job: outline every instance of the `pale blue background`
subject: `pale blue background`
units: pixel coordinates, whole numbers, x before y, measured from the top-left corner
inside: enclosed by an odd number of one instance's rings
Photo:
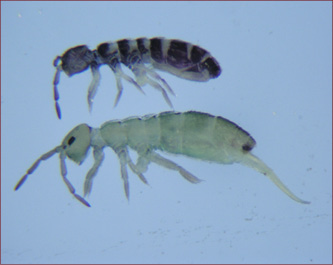
[[[332,263],[332,258],[332,6],[331,2],[61,2],[2,2],[1,17],[1,251],[2,263],[276,263]],[[166,155],[206,182],[195,185],[188,183],[176,172],[152,165],[146,175],[151,186],[144,185],[134,174],[130,173],[130,202],[125,197],[117,158],[110,148],[105,150],[105,160],[95,180],[92,193],[88,200],[93,205],[90,209],[83,206],[70,195],[59,174],[59,160],[56,156],[42,163],[19,191],[13,192],[13,186],[40,155],[60,144],[64,136],[77,124],[84,122],[96,127],[109,120],[170,110],[159,93],[149,86],[144,87],[146,97],[138,92],[131,84],[124,82],[125,91],[117,108],[112,108],[116,92],[115,78],[107,66],[101,68],[102,79],[92,113],[88,112],[86,96],[91,76],[89,71],[69,78],[62,74],[59,87],[63,119],[59,122],[54,111],[52,83],[55,70],[52,64],[53,59],[69,48],[81,44],[88,44],[91,50],[101,42],[141,36],[178,38],[200,45],[211,52],[221,64],[223,72],[219,78],[206,83],[190,82],[159,71],[178,95],[171,99],[177,111],[197,110],[223,116],[235,122],[249,132],[258,142],[253,152],[267,163],[293,192],[302,198],[311,201],[311,205],[301,205],[291,200],[262,175],[241,165],[218,165],[173,155]],[[93,162],[91,157],[80,167],[68,161],[68,177],[81,195],[84,176]]]

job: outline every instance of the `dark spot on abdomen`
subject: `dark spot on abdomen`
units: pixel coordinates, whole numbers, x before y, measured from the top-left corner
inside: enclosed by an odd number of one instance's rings
[[[251,145],[247,143],[248,144],[244,144],[242,147],[243,150],[248,152],[252,150],[254,146],[255,145]]]

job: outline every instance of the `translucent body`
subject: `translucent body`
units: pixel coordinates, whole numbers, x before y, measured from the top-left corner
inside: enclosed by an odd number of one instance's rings
[[[120,123],[116,123],[112,121],[104,123],[101,127],[101,134],[107,145],[114,149],[122,148],[128,145],[131,149],[136,150],[139,154],[143,154],[150,150],[159,150],[175,154],[180,154],[204,160],[227,164],[235,162],[238,162],[239,152],[244,153],[243,145],[248,150],[253,148],[255,142],[253,138],[246,132],[233,123],[219,117],[197,112],[188,112],[182,113],[166,112],[158,115],[143,117],[142,119],[134,118],[127,119]]]
[[[40,161],[47,159],[55,153],[60,153],[62,175],[71,193],[85,205],[90,206],[87,202],[77,194],[66,178],[66,169],[64,161],[66,156],[70,159],[79,164],[83,162],[90,147],[92,147],[95,161],[93,166],[86,175],[84,186],[84,196],[91,192],[93,179],[104,158],[103,147],[110,146],[118,156],[120,161],[121,175],[124,182],[125,194],[129,198],[129,187],[127,171],[127,165],[143,182],[148,183],[143,174],[147,170],[149,163],[153,162],[169,169],[176,170],[187,180],[193,183],[197,183],[201,180],[180,166],[156,153],[155,149],[166,153],[179,154],[194,158],[223,164],[240,163],[250,167],[267,176],[284,192],[295,201],[302,203],[308,203],[295,195],[284,185],[270,168],[250,152],[255,145],[255,140],[244,130],[234,123],[221,117],[199,112],[190,111],[185,113],[167,112],[156,115],[150,115],[139,118],[130,118],[120,121],[108,121],[99,128],[92,128],[85,124],[78,125],[66,136],[61,145],[42,156],[36,161],[19,182],[15,188],[19,188],[30,174],[36,169]],[[129,156],[128,147],[138,152],[138,159],[135,165]]]
[[[154,69],[165,71],[184,79],[203,82],[219,76],[222,71],[216,59],[206,50],[190,43],[179,40],[173,40],[161,38],[140,38],[136,39],[125,39],[114,42],[106,42],[99,45],[96,50],[90,50],[86,45],[82,45],[70,48],[61,56],[57,56],[54,61],[54,66],[57,68],[54,79],[54,97],[57,114],[60,120],[61,114],[59,103],[59,94],[57,86],[59,84],[61,71],[63,71],[70,77],[86,70],[90,67],[93,78],[88,89],[88,106],[91,111],[93,99],[96,94],[100,78],[99,67],[102,65],[108,65],[115,74],[118,92],[115,102],[115,106],[119,101],[123,90],[121,79],[124,79],[132,84],[142,92],[141,86],[148,84],[161,92],[168,105],[172,108],[172,104],[168,96],[167,91],[174,94],[167,82],[156,73]],[[135,80],[123,72],[120,65],[122,64],[129,68],[135,76]]]

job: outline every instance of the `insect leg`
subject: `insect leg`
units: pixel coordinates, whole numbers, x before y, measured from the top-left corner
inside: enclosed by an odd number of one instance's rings
[[[117,152],[118,157],[119,157],[121,168],[121,174],[124,184],[124,188],[127,199],[129,200],[129,188],[128,175],[126,166],[127,164],[127,155],[125,150],[121,150]]]
[[[98,169],[102,163],[104,159],[104,154],[102,149],[100,148],[94,148],[94,152],[93,150],[94,155],[94,159],[95,159],[94,163],[92,167],[88,172],[85,179],[84,188],[84,196],[89,195],[91,191],[93,178],[94,178],[97,173]]]
[[[59,152],[59,147],[57,147],[44,154],[34,162],[34,164],[28,169],[26,174],[22,177],[16,185],[14,189],[14,190],[18,190],[26,180],[30,174],[31,175],[34,172],[40,163],[41,161],[46,160],[52,156],[56,153]]]
[[[142,181],[146,184],[148,185],[148,182],[144,176],[141,172],[132,161],[128,161],[128,164],[130,168],[140,179]]]
[[[149,67],[141,66],[144,67],[146,71],[150,76],[159,81],[164,85],[171,94],[175,96],[175,93],[174,92],[168,84],[161,76],[151,69],[147,68]]]
[[[165,89],[157,82],[151,79],[147,76],[147,71],[149,71],[153,72],[153,71],[140,64],[137,64],[131,68],[133,72],[136,76],[140,83],[144,84],[147,83],[156,89],[161,92],[165,100],[170,107],[173,108],[171,101],[168,96]],[[168,90],[170,89],[171,93],[174,94],[174,93],[169,86],[167,85]]]
[[[148,166],[150,162],[150,160],[144,155],[139,155],[138,159],[137,160],[136,166],[140,172],[146,172],[148,170]]]
[[[88,207],[90,207],[90,205],[84,198],[79,195],[75,193],[75,190],[73,186],[70,182],[66,177],[67,173],[67,171],[65,163],[66,154],[64,152],[60,152],[59,157],[60,157],[60,161],[61,173],[62,177],[68,188],[70,192],[71,193],[73,194],[75,198]]]
[[[170,99],[169,98],[165,90],[161,85],[154,81],[148,78],[147,79],[147,83],[153,87],[161,92],[165,100],[170,107],[173,108],[173,106]]]
[[[100,80],[100,76],[99,67],[97,64],[93,63],[91,65],[91,70],[93,78],[89,86],[88,91],[88,95],[87,99],[88,101],[89,111],[91,111],[92,107],[93,100],[97,91],[97,88],[99,84]]]
[[[150,160],[151,161],[164,167],[170,169],[178,171],[185,179],[192,183],[197,183],[201,182],[201,180],[183,168],[172,161],[165,158],[153,151],[151,151],[149,156]]]
[[[56,68],[56,72],[54,77],[53,86],[54,84],[53,88],[55,104],[55,106],[58,118],[61,119],[61,112],[60,107],[58,102],[59,98],[59,93],[57,87],[58,83],[59,85],[60,78],[60,74],[62,71],[62,66],[60,65],[59,64]],[[54,61],[54,63],[60,59],[59,55]]]
[[[114,66],[110,64],[108,64],[111,69],[112,69],[116,76],[118,92],[115,102],[115,107],[118,103],[123,89],[120,79],[122,78],[131,83],[140,91],[144,94],[145,94],[140,85],[133,79],[122,71],[122,70],[119,63]]]
[[[123,91],[123,87],[121,81],[121,77],[119,75],[115,75],[116,79],[117,86],[118,92],[114,103],[114,107],[116,107],[119,101]]]
[[[129,155],[128,151],[126,148],[127,163],[132,171],[139,177],[141,181],[142,181],[146,184],[148,184],[148,182],[142,173],[146,171],[147,167],[147,166],[149,163],[148,159],[147,161],[148,163],[144,166],[145,170],[142,170],[142,165],[141,168],[134,164],[131,159]],[[139,156],[138,161],[140,160],[140,157]]]

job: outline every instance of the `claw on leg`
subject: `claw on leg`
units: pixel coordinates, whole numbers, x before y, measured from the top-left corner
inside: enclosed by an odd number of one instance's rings
[[[126,151],[124,150],[119,150],[121,151],[117,152],[118,157],[119,157],[121,169],[121,176],[123,180],[124,184],[124,188],[126,197],[129,201],[129,184],[128,179],[127,166],[126,168],[127,162],[127,158]]]
[[[140,85],[132,78],[123,72],[120,66],[120,64],[115,65],[117,66],[112,66],[110,63],[109,66],[111,68],[115,75],[116,79],[118,92],[115,100],[114,107],[117,105],[120,99],[123,89],[123,87],[121,81],[122,78],[131,83],[141,92],[144,94],[145,94]]]
[[[143,85],[147,83],[156,89],[161,92],[165,100],[170,107],[173,108],[173,106],[170,99],[169,98],[165,89],[166,88],[171,94],[175,95],[175,94],[171,88],[164,79],[159,76],[156,72],[150,69],[143,64],[141,63],[137,63],[131,67],[132,70],[135,75],[137,80],[139,84]],[[159,84],[160,81],[164,86],[164,87]],[[148,75],[152,77],[150,79]]]
[[[98,67],[98,65],[94,64],[92,64],[91,67],[92,77],[93,77],[88,89],[88,95],[87,99],[88,101],[89,111],[91,111],[92,107],[93,100],[96,94],[97,90],[100,80],[100,73]]]
[[[175,93],[174,92],[165,80],[159,75],[154,71],[150,69],[149,68],[144,66],[147,72],[150,76],[156,80],[161,81],[161,82],[167,89],[171,94],[175,96]]]
[[[121,77],[117,75],[116,74],[116,78],[117,88],[118,92],[114,103],[114,107],[116,107],[119,102],[121,96],[123,91],[123,87],[121,81]]]
[[[121,174],[124,184],[124,188],[127,199],[129,199],[129,186],[128,177],[127,166],[128,164],[130,168],[140,179],[140,180],[146,184],[148,184],[148,182],[142,173],[143,173],[138,166],[133,163],[129,155],[129,153],[127,149],[122,149],[117,152],[118,157],[119,157],[121,169]]]
[[[95,148],[93,152],[94,154],[94,159],[95,159],[94,163],[92,167],[88,172],[85,179],[84,186],[84,196],[86,196],[90,194],[92,187],[92,183],[93,179],[96,175],[98,170],[102,163],[104,159],[104,155],[103,150],[99,148]]]
[[[158,83],[151,79],[147,77],[146,80],[147,78],[147,83],[156,89],[161,92],[165,100],[170,107],[173,108],[173,106],[170,99],[169,98],[164,88]]]
[[[131,161],[129,161],[128,164],[131,170],[139,177],[141,181],[148,185],[148,182],[144,176],[137,168],[135,164]]]

